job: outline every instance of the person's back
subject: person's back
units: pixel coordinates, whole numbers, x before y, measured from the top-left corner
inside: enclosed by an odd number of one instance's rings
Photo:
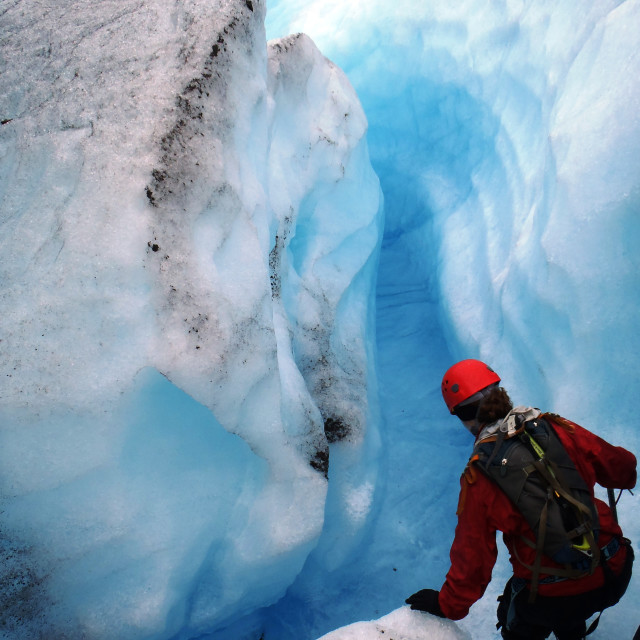
[[[490,579],[497,554],[496,531],[503,531],[515,575],[507,583],[498,611],[498,618],[503,637],[511,640],[546,638],[552,631],[562,640],[583,638],[586,630],[585,620],[593,614],[615,604],[626,590],[631,574],[633,552],[615,520],[608,505],[592,496],[595,483],[612,488],[633,488],[636,480],[636,460],[634,455],[620,447],[614,447],[589,431],[560,417],[546,414],[541,417],[548,422],[586,485],[597,509],[598,529],[597,552],[600,558],[591,571],[584,571],[576,578],[576,570],[557,563],[547,556],[540,558],[531,526],[499,486],[471,461],[462,476],[457,528],[451,550],[451,567],[441,591],[422,590],[406,600],[414,608],[455,620],[466,616],[471,605],[482,596]],[[447,372],[443,380],[443,395],[451,413],[458,416],[478,441],[494,438],[500,429],[505,433],[515,423],[541,414],[537,410],[524,407],[513,408],[506,392],[498,386],[500,378],[482,362],[472,360],[459,363]],[[532,573],[535,578],[532,590]]]

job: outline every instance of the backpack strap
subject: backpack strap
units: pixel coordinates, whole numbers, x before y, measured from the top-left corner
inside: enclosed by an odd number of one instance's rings
[[[532,576],[530,581],[528,602],[532,604],[537,596],[540,574],[545,574],[567,579],[575,579],[587,576],[589,572],[576,569],[567,568],[563,569],[552,567],[542,566],[541,562],[542,556],[541,550],[538,550],[538,545],[521,535],[521,540],[529,546],[536,549],[536,558],[533,565],[529,565],[521,559],[515,547],[513,548],[514,554],[519,563],[531,572]]]
[[[548,487],[546,500],[541,512],[537,539],[536,544],[536,554],[532,571],[531,588],[529,598],[529,603],[532,604],[535,600],[537,594],[545,538],[546,534],[549,503],[553,500],[553,495],[550,487]]]
[[[570,492],[559,479],[559,470],[556,464],[548,458],[532,436],[525,430],[521,437],[522,441],[527,445],[537,458],[523,470],[528,473],[535,471],[547,481],[547,497],[541,512],[537,540],[535,545],[523,537],[522,539],[536,550],[536,557],[533,565],[527,565],[516,555],[519,562],[532,572],[529,603],[534,603],[537,593],[540,573],[572,578],[585,576],[594,572],[600,561],[600,550],[595,540],[591,524],[591,512],[584,504],[573,497]],[[582,535],[587,542],[586,549],[591,555],[591,564],[589,572],[572,569],[558,569],[547,567],[541,567],[547,523],[548,510],[554,493],[575,507],[582,517],[580,525],[567,534],[571,538]]]
[[[502,428],[498,430],[495,441],[495,444],[491,453],[488,459],[484,464],[485,468],[488,468],[495,457],[499,451],[506,437],[507,433],[506,428],[503,430]]]
[[[545,512],[552,495],[551,490],[575,507],[582,516],[580,525],[570,532],[568,532],[569,537],[582,535],[587,542],[585,552],[587,547],[591,555],[591,566],[590,573],[594,572],[600,561],[600,549],[597,544],[593,535],[591,517],[591,513],[588,507],[581,502],[574,498],[571,494],[558,479],[558,470],[557,466],[552,460],[540,459],[532,463],[538,472],[546,479],[549,484],[548,492],[549,491],[547,503],[545,505]]]

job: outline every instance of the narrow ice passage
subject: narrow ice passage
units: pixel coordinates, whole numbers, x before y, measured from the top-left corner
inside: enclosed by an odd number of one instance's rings
[[[317,587],[289,592],[291,606],[308,606],[306,621],[316,630],[328,630],[328,619],[340,624],[382,616],[420,587],[439,588],[449,565],[448,552],[454,529],[459,476],[469,450],[468,437],[447,414],[438,389],[441,374],[455,359],[478,356],[494,364],[515,400],[562,413],[633,450],[639,449],[632,406],[638,387],[638,335],[630,328],[638,302],[638,254],[629,243],[638,239],[638,157],[637,81],[640,58],[630,41],[631,26],[640,23],[638,2],[605,2],[578,14],[570,3],[466,3],[456,8],[445,2],[371,2],[355,5],[332,1],[271,0],[267,17],[267,37],[300,31],[310,34],[323,53],[345,70],[355,87],[369,121],[368,148],[384,194],[386,219],[377,284],[377,368],[382,417],[383,454],[374,509],[376,517],[358,557],[333,575],[318,570],[296,582]],[[495,600],[509,574],[507,559],[501,554],[488,592],[460,625],[475,637],[490,638],[495,628]],[[634,609],[640,585],[636,579],[625,601],[605,617],[594,637],[630,637],[637,626]],[[637,532],[635,503],[628,497],[621,518],[625,532]]]
[[[405,597],[423,587],[439,588],[449,566],[448,550],[455,526],[459,474],[466,461],[469,445],[468,434],[451,419],[440,396],[440,375],[454,358],[448,345],[457,343],[445,326],[439,281],[441,256],[438,248],[437,219],[422,177],[440,172],[439,182],[448,183],[451,206],[471,189],[472,158],[458,158],[455,172],[449,166],[458,148],[492,147],[482,131],[464,125],[471,111],[479,121],[486,116],[464,91],[457,91],[455,112],[440,113],[438,103],[454,99],[451,88],[423,90],[418,80],[398,94],[392,91],[385,100],[368,95],[368,86],[361,87],[360,98],[370,107],[369,134],[370,153],[384,193],[386,226],[378,266],[376,301],[377,367],[382,426],[382,451],[373,520],[359,550],[342,566],[331,572],[311,558],[285,598],[267,612],[270,632],[278,639],[315,638],[338,626],[379,617],[404,604]],[[461,628],[472,629],[483,616],[483,629],[493,630],[494,601],[507,576],[504,557],[495,572],[496,580],[474,612],[473,620],[460,623]],[[429,113],[428,128],[417,114]]]

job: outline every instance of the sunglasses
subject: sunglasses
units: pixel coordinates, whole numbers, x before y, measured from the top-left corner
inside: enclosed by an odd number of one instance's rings
[[[472,420],[476,418],[480,403],[479,402],[475,402],[470,404],[456,407],[454,413],[460,420],[464,422]]]

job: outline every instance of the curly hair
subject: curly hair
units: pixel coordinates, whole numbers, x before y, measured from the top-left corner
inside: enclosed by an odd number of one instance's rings
[[[494,387],[488,394],[481,403],[477,415],[477,420],[479,424],[490,424],[505,417],[513,407],[512,402],[504,388],[500,387]]]

